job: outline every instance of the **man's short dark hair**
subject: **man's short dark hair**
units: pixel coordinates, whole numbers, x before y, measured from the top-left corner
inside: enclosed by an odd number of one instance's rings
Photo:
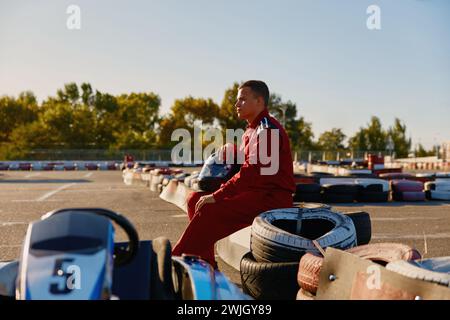
[[[258,80],[250,80],[243,83],[243,84],[239,86],[239,90],[245,87],[249,87],[253,92],[255,95],[263,98],[265,106],[267,107],[269,102],[269,96],[270,94],[269,89],[265,82]]]

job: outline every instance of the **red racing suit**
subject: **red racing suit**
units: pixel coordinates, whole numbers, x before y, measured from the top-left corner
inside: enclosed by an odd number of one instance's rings
[[[212,266],[217,267],[214,254],[214,246],[215,242],[235,232],[252,224],[254,218],[262,212],[278,208],[292,207],[293,203],[292,195],[295,191],[295,184],[293,174],[293,163],[288,136],[281,124],[264,109],[247,128],[242,138],[241,151],[244,150],[244,162],[241,167],[240,171],[213,193],[215,203],[206,204],[195,214],[195,206],[200,197],[208,193],[202,192],[196,192],[191,194],[187,201],[188,214],[190,222],[186,229],[174,247],[172,253],[174,255],[188,254],[197,255],[209,262]]]

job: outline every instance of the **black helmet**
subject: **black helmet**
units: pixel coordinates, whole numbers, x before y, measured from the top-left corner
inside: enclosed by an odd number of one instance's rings
[[[226,145],[228,146],[222,148],[208,157],[203,166],[198,177],[198,186],[202,191],[213,192],[220,188],[221,184],[226,182],[240,170],[240,164],[237,164],[237,149],[236,145],[231,145],[232,151],[234,154],[234,160],[232,164],[227,164],[226,157],[227,152],[226,152],[230,145]]]

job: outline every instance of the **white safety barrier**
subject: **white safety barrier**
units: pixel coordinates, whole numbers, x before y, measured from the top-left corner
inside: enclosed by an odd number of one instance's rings
[[[78,170],[78,171],[91,169],[98,170],[118,170],[120,162],[116,161],[1,161],[2,168],[7,166],[7,170],[12,171],[20,170],[41,171],[67,171]]]
[[[219,256],[223,261],[237,270],[240,270],[240,262],[242,258],[246,253],[250,251],[250,247],[251,225],[234,233],[220,240],[216,244],[216,249]]]
[[[383,192],[388,192],[389,190],[389,182],[385,180],[381,179],[371,178],[321,178],[320,180],[320,184],[323,185],[340,185],[344,184],[351,185],[360,185],[364,186],[376,184],[381,184],[383,187]]]

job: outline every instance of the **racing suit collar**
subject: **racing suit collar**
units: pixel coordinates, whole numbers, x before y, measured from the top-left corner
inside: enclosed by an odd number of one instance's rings
[[[250,128],[255,129],[263,118],[269,116],[269,113],[267,107],[265,107],[263,111],[261,111],[258,115],[251,123],[247,125],[247,128]]]

